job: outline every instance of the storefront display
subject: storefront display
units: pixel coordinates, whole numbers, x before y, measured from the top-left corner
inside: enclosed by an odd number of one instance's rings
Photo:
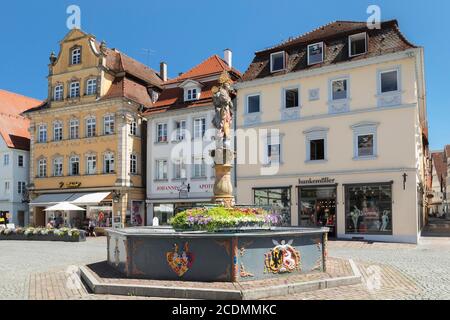
[[[282,216],[282,224],[285,226],[291,226],[291,187],[284,187],[282,188],[262,188],[254,189],[254,204],[257,206],[270,207],[271,211],[275,211]]]
[[[330,237],[336,237],[336,186],[328,186],[318,187],[312,186],[310,187],[299,187],[300,211],[299,224],[303,227],[328,227],[330,230]]]
[[[380,184],[367,184],[345,185],[346,211],[346,234],[392,234],[392,183],[382,183]]]
[[[131,208],[131,225],[135,227],[143,226],[144,224],[144,217],[145,203],[142,201],[132,201]]]
[[[113,210],[112,206],[101,206],[97,207],[90,207],[89,210],[87,217],[95,221],[97,227],[104,228],[110,228],[112,225],[112,216]]]

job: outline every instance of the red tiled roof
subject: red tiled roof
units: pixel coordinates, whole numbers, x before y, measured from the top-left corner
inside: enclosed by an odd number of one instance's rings
[[[26,97],[21,95],[6,91],[0,89],[0,134],[9,148],[24,150],[29,150],[30,144],[29,125],[29,121],[22,116],[21,117],[22,112],[40,105],[42,102],[35,99]]]
[[[113,82],[109,90],[106,95],[102,97],[102,100],[107,99],[115,98],[124,97],[139,103],[147,107],[152,107],[153,103],[150,97],[148,92],[147,87],[131,79],[126,77],[116,78]]]
[[[381,55],[405,50],[416,47],[408,41],[400,31],[396,20],[392,20],[381,23],[381,29],[368,29],[366,22],[361,22],[339,21],[328,24],[298,37],[284,42],[273,47],[257,52],[253,61],[243,76],[243,81],[249,81],[262,78],[278,76],[291,72],[295,72],[310,69],[319,68],[326,65],[331,65],[348,61],[360,60]],[[366,54],[354,57],[349,57],[348,50],[348,36],[362,32],[367,32],[369,39],[368,49]],[[308,65],[307,60],[307,45],[323,41],[325,43],[324,54],[324,63],[313,65]],[[271,73],[270,68],[270,54],[281,50],[285,51],[287,56],[286,69],[280,72]]]
[[[214,75],[218,75],[225,71],[229,72],[231,78],[235,81],[241,77],[241,75],[239,71],[228,66],[226,62],[216,55],[213,55],[185,73],[174,79],[170,80],[165,83],[165,88],[157,101],[152,108],[147,109],[146,114],[152,114],[188,108],[210,105],[212,104],[212,88],[219,85],[217,80],[205,82],[202,82],[202,78]],[[184,102],[184,89],[179,87],[180,84],[187,80],[195,80],[203,86],[201,91],[200,100]],[[170,85],[170,89],[166,87]],[[178,86],[172,87],[177,84]]]
[[[196,66],[191,69],[187,72],[174,79],[168,81],[164,84],[178,83],[188,79],[195,79],[199,77],[205,77],[209,75],[219,74],[225,71],[229,71],[234,73],[240,77],[240,72],[234,68],[230,68],[226,62],[217,55],[213,55]]]

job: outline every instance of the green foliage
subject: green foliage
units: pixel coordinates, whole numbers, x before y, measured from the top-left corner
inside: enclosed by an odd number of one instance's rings
[[[246,227],[263,227],[267,224],[269,213],[262,209],[250,208],[235,208],[216,207],[212,208],[200,208],[192,209],[179,213],[178,215],[171,219],[170,224],[177,230],[209,231],[210,232],[217,231],[221,229],[236,229]]]

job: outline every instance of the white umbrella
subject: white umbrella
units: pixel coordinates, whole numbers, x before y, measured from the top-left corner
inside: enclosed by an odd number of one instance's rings
[[[43,211],[86,211],[86,210],[80,207],[79,207],[67,202],[63,202],[48,208]]]

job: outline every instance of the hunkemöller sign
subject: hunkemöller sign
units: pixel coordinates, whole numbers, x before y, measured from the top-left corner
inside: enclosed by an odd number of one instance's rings
[[[310,178],[305,180],[299,179],[299,183],[300,185],[317,184],[334,184],[336,180],[337,179],[332,179],[328,177],[325,177],[316,179]]]

